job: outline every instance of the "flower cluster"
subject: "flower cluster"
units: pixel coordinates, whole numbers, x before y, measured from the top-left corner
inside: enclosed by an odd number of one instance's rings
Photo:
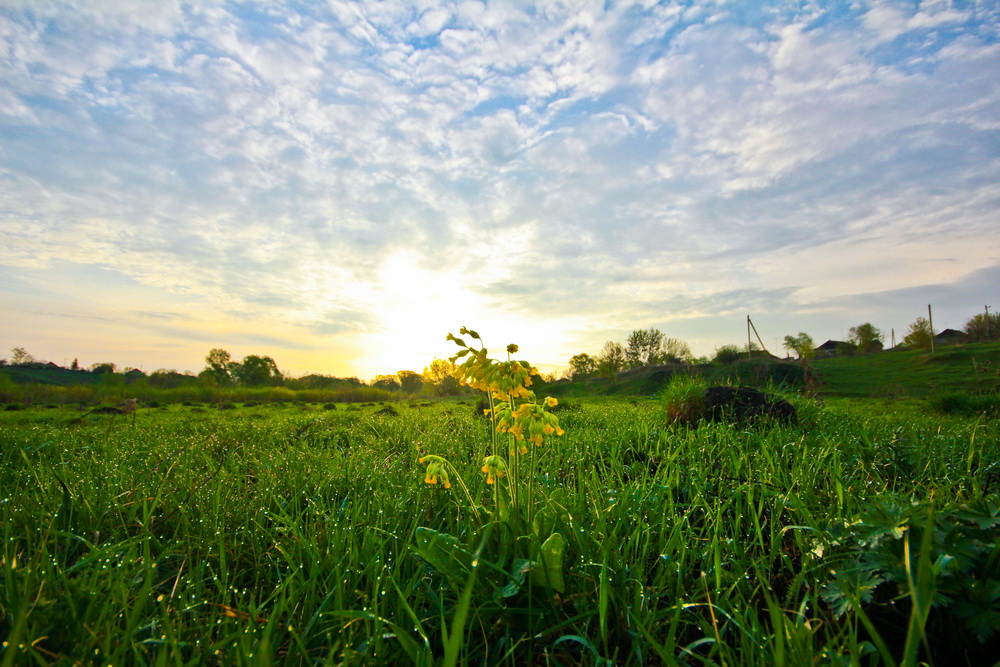
[[[510,473],[509,483],[515,486],[519,466],[513,457],[529,453],[528,442],[540,447],[548,436],[560,436],[564,434],[557,417],[546,409],[558,405],[557,398],[547,397],[541,404],[528,387],[532,385],[531,375],[538,375],[538,371],[526,361],[510,360],[509,356],[518,352],[518,346],[513,344],[507,346],[508,360],[502,362],[488,357],[488,352],[477,332],[462,327],[459,333],[479,342],[479,348],[470,347],[464,340],[449,333],[447,337],[462,349],[450,360],[465,359],[458,367],[464,382],[474,388],[486,392],[489,397],[491,408],[484,411],[494,424],[493,443],[495,453],[500,449],[497,433],[508,434],[508,460],[496,454],[486,457],[482,470],[487,476],[487,483],[491,484]],[[446,460],[439,456],[427,455],[418,460],[427,466],[424,482],[435,485],[440,478],[445,488],[450,488]],[[460,475],[457,482],[465,489]]]
[[[518,444],[517,448],[521,454],[527,453],[527,448],[524,443],[531,442],[537,446],[541,446],[545,437],[551,435],[561,436],[565,432],[559,425],[557,416],[545,410],[545,407],[553,407],[558,404],[557,398],[546,397],[544,406],[535,402],[532,394],[531,399],[516,406],[512,400],[498,402],[495,408],[495,415],[496,431],[503,433],[508,433],[514,436],[514,443]]]
[[[496,480],[505,476],[507,468],[506,464],[502,457],[495,455],[485,457],[482,471],[487,474],[487,484],[494,484]]]
[[[437,484],[439,477],[447,490],[451,486],[447,469],[448,463],[444,458],[436,455],[427,455],[422,457],[418,461],[422,464],[426,464],[426,472],[424,481],[428,484]]]
[[[459,366],[462,378],[469,386],[488,393],[500,401],[508,396],[528,399],[531,394],[527,387],[532,385],[531,376],[539,374],[537,370],[526,361],[510,361],[502,362],[489,358],[487,349],[483,347],[477,350],[468,346],[464,340],[449,333],[446,339],[452,341],[462,348],[450,361],[455,362],[461,358],[468,357]],[[462,326],[460,333],[481,341],[479,334]],[[508,354],[516,353],[518,348],[512,344],[507,347]]]

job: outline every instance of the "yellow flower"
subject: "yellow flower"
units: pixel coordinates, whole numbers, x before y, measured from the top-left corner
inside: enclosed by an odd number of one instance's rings
[[[427,455],[419,459],[419,462],[427,464],[424,480],[426,484],[437,484],[440,477],[445,489],[451,488],[447,466],[447,461],[441,457],[436,455]]]
[[[500,456],[494,455],[484,458],[484,464],[482,467],[482,471],[487,474],[487,484],[494,484],[496,480],[506,475],[506,464]]]
[[[545,399],[546,406],[549,407],[554,407],[558,404],[558,400],[555,398],[550,396]]]

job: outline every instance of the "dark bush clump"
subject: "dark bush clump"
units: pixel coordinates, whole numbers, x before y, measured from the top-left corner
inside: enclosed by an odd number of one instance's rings
[[[945,414],[964,415],[968,416],[977,415],[1000,416],[1000,394],[987,394],[979,395],[958,391],[938,394],[929,401],[932,408],[941,413]]]

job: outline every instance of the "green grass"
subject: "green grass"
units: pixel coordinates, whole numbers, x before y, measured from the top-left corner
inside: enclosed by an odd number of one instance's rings
[[[822,382],[821,392],[827,395],[865,397],[929,397],[941,392],[954,391],[993,392],[1000,390],[1000,343],[981,343],[939,348],[934,354],[918,351],[894,350],[862,355],[818,360],[812,363]]]
[[[830,401],[825,407],[798,399],[803,424],[754,431],[720,424],[670,425],[657,401],[581,400],[557,414],[567,434],[538,452],[537,509],[566,540],[563,593],[532,585],[520,562],[496,559],[489,544],[510,537],[499,523],[479,529],[460,493],[425,484],[417,458],[432,451],[454,462],[476,501],[488,506],[491,490],[479,469],[489,441],[487,422],[474,414],[472,402],[396,407],[399,416],[377,414],[382,406],[259,405],[228,410],[176,405],[140,411],[136,424],[94,415],[71,427],[79,412],[68,407],[0,412],[0,505],[3,539],[0,567],[0,664],[264,665],[269,664],[666,664],[687,665],[914,664],[933,653],[939,664],[972,664],[997,644],[995,633],[984,644],[928,597],[947,572],[936,574],[937,545],[909,536],[928,515],[935,521],[988,521],[1000,508],[1000,438],[992,422],[951,416],[928,417],[909,404]],[[866,602],[863,582],[903,544],[913,584],[886,580]],[[889,530],[875,546],[865,540],[890,520],[873,511],[887,503],[916,508],[896,539]],[[417,545],[426,528],[454,539],[436,558],[422,557]],[[961,562],[972,581],[975,558]]]

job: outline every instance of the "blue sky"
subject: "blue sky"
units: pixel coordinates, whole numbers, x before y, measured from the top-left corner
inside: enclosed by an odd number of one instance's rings
[[[443,336],[467,324],[499,350],[510,341],[543,370],[557,370],[576,352],[598,353],[606,340],[624,341],[631,329],[655,327],[708,356],[720,345],[744,341],[748,313],[771,351],[781,352],[783,335],[805,331],[820,343],[866,321],[898,336],[933,303],[936,326],[959,328],[985,305],[1000,307],[1000,10],[994,2],[375,2],[60,2],[0,0],[0,351],[19,346],[46,360],[199,371],[210,348],[272,356],[283,370],[362,376],[422,367],[452,352]]]

